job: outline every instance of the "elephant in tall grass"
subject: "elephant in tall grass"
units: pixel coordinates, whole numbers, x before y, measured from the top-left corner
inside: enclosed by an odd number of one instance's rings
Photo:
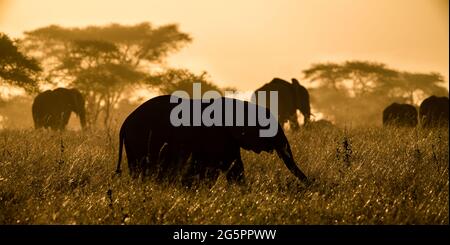
[[[171,103],[171,95],[165,95],[153,98],[142,104],[126,118],[121,127],[119,135],[119,154],[116,172],[120,174],[123,145],[126,152],[130,174],[134,177],[143,174],[161,172],[161,168],[170,170],[163,170],[163,174],[180,165],[173,162],[187,163],[189,157],[194,163],[188,171],[188,177],[198,174],[206,176],[205,171],[210,170],[216,171],[212,176],[213,180],[217,178],[217,170],[226,174],[227,180],[232,183],[241,183],[245,181],[244,168],[240,152],[241,148],[258,153],[262,151],[270,152],[276,151],[288,169],[300,180],[306,181],[307,177],[296,165],[289,143],[281,127],[267,109],[248,102],[227,98],[217,98],[210,104],[201,103],[201,113],[203,117],[212,103],[220,102],[221,112],[214,116],[222,115],[219,120],[219,124],[191,126],[182,125],[174,126],[171,120],[171,113],[180,103],[186,103],[190,105],[190,110],[186,115],[192,123],[200,115],[195,113],[193,108],[196,100],[177,98],[178,103]],[[253,106],[270,118],[274,123],[275,134],[268,137],[260,136],[261,130],[271,126],[264,127],[259,123],[258,118],[253,118],[257,123],[252,127],[250,123],[250,106]],[[246,109],[242,111],[244,124],[237,124],[237,107]],[[226,123],[226,113],[233,113],[233,124]],[[169,159],[161,160],[161,155],[170,157]],[[231,109],[225,105],[232,105]]]
[[[415,127],[418,123],[418,113],[416,107],[409,104],[405,104],[393,103],[387,107],[383,111],[383,125],[386,126],[411,127]]]
[[[81,127],[84,129],[86,125],[85,102],[81,93],[76,89],[57,88],[53,90],[47,90],[37,95],[34,100],[32,106],[32,113],[35,129],[44,128],[50,128],[54,130],[64,130],[69,120],[71,113],[73,112],[79,116]]]
[[[272,91],[278,91],[278,119],[281,125],[287,122],[289,122],[291,128],[295,130],[299,128],[296,111],[300,110],[304,117],[304,124],[306,125],[310,120],[311,113],[310,106],[310,97],[308,92],[306,88],[299,83],[297,79],[293,78],[291,83],[279,78],[274,78],[268,83],[259,88],[255,92],[256,95],[258,91],[263,91],[267,92]],[[267,93],[266,98],[270,98]],[[270,99],[266,100],[270,102]]]
[[[425,99],[421,104],[419,108],[419,115],[422,127],[426,128],[441,127],[448,127],[449,117],[449,97],[438,97],[433,95]]]

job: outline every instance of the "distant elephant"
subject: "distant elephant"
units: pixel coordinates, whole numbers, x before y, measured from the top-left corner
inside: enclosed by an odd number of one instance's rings
[[[170,120],[171,111],[176,107],[177,103],[170,103],[171,95],[163,95],[149,100],[140,106],[127,117],[121,127],[119,135],[119,154],[116,172],[121,173],[122,148],[124,144],[127,156],[129,170],[132,177],[136,177],[140,174],[146,175],[147,172],[155,173],[162,169],[172,167],[163,164],[176,162],[189,156],[192,160],[196,162],[190,170],[190,175],[203,174],[209,169],[224,172],[229,182],[243,183],[245,179],[243,163],[241,159],[240,148],[260,153],[262,151],[270,152],[275,150],[289,170],[298,178],[303,181],[307,180],[306,176],[296,165],[287,139],[281,127],[267,109],[247,102],[228,98],[220,98],[223,115],[226,115],[224,105],[228,103],[233,103],[233,126],[219,126],[215,125],[209,126],[173,126]],[[249,103],[265,112],[275,123],[276,134],[272,137],[260,137],[259,133],[262,128],[258,122],[255,126],[248,126],[249,112],[248,108]],[[245,108],[244,113],[245,126],[236,126],[236,110],[238,106]],[[191,122],[195,120],[192,107],[195,100],[177,98],[180,103],[185,102],[191,105],[189,116]],[[167,156],[173,156],[168,160],[160,160],[161,152]],[[201,103],[202,114],[207,110],[208,104]],[[222,116],[221,120],[223,125],[226,116]],[[211,179],[217,178],[216,172]],[[167,143],[168,149],[163,149]],[[196,166],[199,170],[195,173]]]
[[[430,96],[424,100],[421,104],[419,108],[419,115],[422,127],[426,128],[441,127],[448,127],[449,115],[449,97],[444,97]]]
[[[79,116],[81,127],[85,128],[86,124],[85,117],[85,103],[82,94],[76,89],[57,88],[53,90],[48,90],[38,94],[34,100],[32,107],[32,113],[34,124],[36,129],[43,128],[50,128],[54,130],[64,130],[70,118],[71,112],[75,113]]]
[[[255,95],[259,91],[278,91],[278,119],[280,124],[282,125],[287,122],[289,122],[291,128],[295,130],[299,128],[296,112],[298,108],[304,117],[304,124],[306,125],[310,120],[311,113],[310,108],[310,99],[309,94],[306,88],[300,85],[297,79],[293,78],[291,83],[288,82],[279,78],[274,78],[272,81],[264,85],[260,88],[255,91]],[[268,92],[266,95],[267,101],[270,101]],[[270,105],[267,102],[266,105]]]
[[[416,107],[409,104],[405,104],[393,103],[387,107],[383,111],[383,125],[386,126],[411,127],[415,127],[418,123],[418,113]]]

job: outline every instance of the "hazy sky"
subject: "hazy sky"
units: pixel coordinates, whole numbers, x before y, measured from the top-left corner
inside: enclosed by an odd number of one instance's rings
[[[313,63],[327,61],[343,61],[349,59],[358,59],[382,62],[392,67],[404,70],[426,72],[434,71],[442,73],[448,82],[449,66],[448,0],[226,0],[128,0],[124,1],[112,0],[75,0],[71,1],[49,0],[0,0],[0,30],[14,37],[19,37],[24,31],[52,24],[71,26],[102,25],[112,23],[134,24],[145,21],[158,25],[178,22],[181,30],[192,35],[193,42],[176,54],[170,57],[169,62],[172,66],[185,67],[197,72],[208,71],[215,82],[222,86],[233,86],[243,90],[252,90],[276,76],[288,79],[292,77],[301,77],[301,71]]]

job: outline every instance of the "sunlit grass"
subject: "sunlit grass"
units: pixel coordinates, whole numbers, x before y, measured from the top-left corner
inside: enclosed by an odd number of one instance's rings
[[[291,174],[275,154],[263,153],[259,155],[251,152],[242,151],[248,185],[241,187],[228,185],[223,175],[212,188],[201,187],[196,190],[187,190],[181,187],[129,179],[124,163],[124,174],[119,178],[113,176],[117,158],[117,132],[100,131],[87,133],[76,132],[26,131],[0,131],[0,223],[5,224],[324,224],[449,224],[448,129],[429,131],[405,129],[361,128],[343,130],[328,128],[315,128],[287,134],[297,163],[307,175],[315,180],[311,186],[306,187]]]

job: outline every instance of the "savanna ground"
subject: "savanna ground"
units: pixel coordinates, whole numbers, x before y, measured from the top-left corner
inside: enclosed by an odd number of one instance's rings
[[[251,152],[242,151],[247,180],[247,185],[241,187],[227,184],[223,175],[211,189],[203,187],[191,191],[178,186],[159,184],[151,181],[131,180],[124,164],[124,175],[112,178],[116,166],[118,142],[116,132],[108,131],[82,132],[71,131],[61,132],[26,130],[0,130],[0,223],[5,224],[449,224],[449,150],[448,129],[428,131],[417,129],[390,129],[375,127],[343,130],[328,128],[315,128],[287,134],[297,163],[307,176],[316,180],[313,184],[306,187],[291,174],[275,154],[263,153],[258,155]]]

